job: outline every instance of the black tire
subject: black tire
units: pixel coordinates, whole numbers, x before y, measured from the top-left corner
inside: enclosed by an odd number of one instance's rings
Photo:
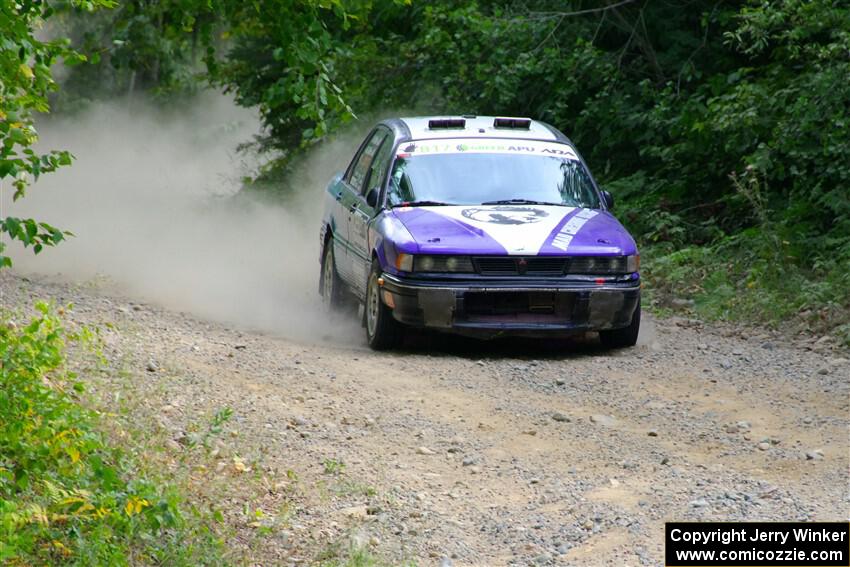
[[[326,312],[331,312],[338,311],[344,305],[345,301],[343,284],[336,270],[333,248],[333,237],[328,239],[324,249],[320,285],[320,291],[323,301],[323,306]]]
[[[600,331],[599,334],[602,345],[608,348],[622,348],[633,347],[637,342],[639,333],[641,314],[641,305],[639,300],[631,321],[630,325],[624,328],[604,331]]]
[[[381,274],[381,270],[377,263],[373,262],[372,268],[367,283],[365,310],[365,319],[368,345],[374,350],[387,350],[399,344],[401,339],[403,330],[401,325],[393,318],[391,311],[382,301],[380,295],[381,290],[377,282]]]

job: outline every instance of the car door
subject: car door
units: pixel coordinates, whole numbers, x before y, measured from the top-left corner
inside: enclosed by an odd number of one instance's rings
[[[374,188],[380,196],[382,186],[385,180],[391,159],[391,154],[393,143],[393,137],[387,129],[382,141],[377,147],[375,155],[361,185],[357,201],[352,208],[349,220],[349,234],[352,247],[353,263],[352,268],[356,281],[365,293],[365,285],[371,266],[371,250],[368,237],[369,224],[376,214],[376,208],[369,205],[367,201],[367,194]]]
[[[353,280],[347,251],[349,246],[348,229],[348,209],[346,202],[350,204],[354,196],[347,183],[341,177],[328,187],[327,203],[326,208],[328,226],[333,236],[333,250],[336,270],[341,278],[349,283]]]
[[[352,286],[360,286],[359,271],[356,275],[353,267],[355,255],[352,251],[352,243],[350,233],[350,217],[356,209],[355,205],[360,202],[360,191],[375,154],[387,132],[376,130],[367,136],[339,183],[332,190],[333,196],[336,201],[334,208],[335,231],[334,235],[337,245],[334,250],[337,270],[340,276]]]

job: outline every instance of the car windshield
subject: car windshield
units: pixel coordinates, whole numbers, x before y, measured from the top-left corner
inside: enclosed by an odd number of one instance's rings
[[[599,208],[599,198],[586,169],[575,156],[497,152],[469,153],[464,152],[420,154],[402,152],[397,155],[392,171],[387,196],[387,204],[392,207],[406,204],[437,205],[503,204],[519,203],[550,204],[589,208]]]

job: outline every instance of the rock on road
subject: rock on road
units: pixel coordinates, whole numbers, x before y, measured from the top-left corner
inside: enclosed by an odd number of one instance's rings
[[[95,289],[2,273],[0,283],[4,305],[24,307],[35,297],[75,303],[71,319],[103,325],[106,358],[127,370],[131,379],[109,384],[135,392],[140,418],[152,418],[172,439],[169,450],[182,451],[181,438],[218,409],[229,406],[233,413],[213,454],[223,475],[249,468],[293,488],[281,496],[274,481],[266,488],[236,481],[222,498],[233,507],[227,521],[237,525],[230,544],[259,563],[309,564],[335,546],[361,545],[393,564],[410,559],[421,565],[661,565],[665,520],[844,520],[848,518],[850,364],[845,353],[820,347],[814,350],[766,332],[705,325],[686,319],[659,319],[647,344],[623,351],[603,351],[591,340],[555,343],[520,341],[485,343],[424,338],[395,353],[372,353],[357,340],[311,344],[209,322]],[[239,518],[247,502],[279,520],[261,545],[251,545]]]

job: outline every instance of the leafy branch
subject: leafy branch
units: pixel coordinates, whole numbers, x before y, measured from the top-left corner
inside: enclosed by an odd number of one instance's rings
[[[73,66],[86,61],[85,56],[70,48],[70,41],[64,38],[46,41],[39,40],[35,34],[56,11],[50,2],[16,2],[12,0],[0,0],[0,128],[0,195],[4,188],[3,181],[8,181],[14,191],[13,200],[23,197],[28,186],[41,175],[70,164],[73,156],[66,151],[53,151],[39,155],[33,148],[39,138],[33,123],[33,112],[45,113],[49,111],[48,94],[58,88],[51,74],[51,66],[61,59],[66,66]],[[36,220],[0,216],[0,237],[6,235],[39,253],[44,247],[56,245],[71,234]],[[89,12],[102,7],[115,6],[114,0],[74,0],[71,5],[80,10]],[[0,239],[0,268],[10,266],[12,261],[3,254],[6,244]]]

